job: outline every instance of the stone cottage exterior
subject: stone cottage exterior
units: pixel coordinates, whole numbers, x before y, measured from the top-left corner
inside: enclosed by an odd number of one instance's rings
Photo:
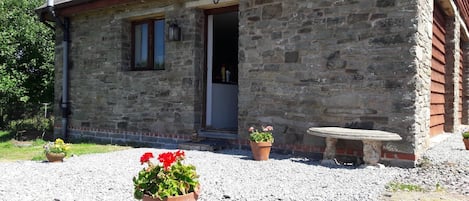
[[[383,143],[382,162],[393,165],[414,166],[424,150],[429,147],[429,139],[442,133],[459,131],[461,124],[468,124],[467,78],[469,5],[463,0],[246,0],[147,0],[143,1],[121,0],[55,0],[52,10],[44,5],[36,10],[46,22],[56,22],[57,32],[56,63],[55,112],[68,120],[63,124],[57,114],[56,136],[69,137],[74,140],[87,139],[105,143],[136,144],[159,147],[191,140],[193,135],[229,139],[230,144],[244,146],[248,144],[248,127],[273,124],[275,138],[274,149],[291,153],[301,153],[315,157],[324,151],[324,139],[306,134],[308,127],[357,125],[362,127],[399,133],[403,141]],[[337,144],[337,154],[361,157],[361,142],[342,140]],[[63,82],[63,65],[68,71],[68,78]],[[63,47],[64,31],[70,34]],[[69,91],[63,93],[64,82]]]

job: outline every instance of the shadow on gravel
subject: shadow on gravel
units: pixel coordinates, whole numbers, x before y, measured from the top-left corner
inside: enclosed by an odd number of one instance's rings
[[[288,160],[292,162],[300,163],[308,165],[319,166],[324,166],[322,165],[320,164],[320,160],[316,155],[312,156],[314,157],[297,154],[299,155],[276,153],[275,151],[271,151],[269,158],[269,161],[275,161]],[[219,150],[214,152],[214,153],[230,155],[237,156],[238,159],[250,161],[255,161],[250,150],[242,149],[225,149],[223,150]],[[341,165],[343,166],[325,166],[324,167],[341,169],[340,168],[352,169],[357,167],[353,166],[345,166]]]
[[[289,159],[291,158],[287,156],[275,155],[276,156],[270,155],[269,160],[284,160]],[[245,160],[254,160],[253,156],[251,155],[242,155],[244,156],[240,157],[240,159]]]
[[[214,151],[214,153],[223,154],[229,155],[238,156],[238,158],[245,160],[254,160],[251,151],[246,149],[224,149],[220,150]],[[307,157],[303,156],[287,154],[277,153],[275,151],[271,151],[269,158],[269,160],[278,160],[297,159],[305,159],[309,161],[313,160],[315,159],[310,159]]]

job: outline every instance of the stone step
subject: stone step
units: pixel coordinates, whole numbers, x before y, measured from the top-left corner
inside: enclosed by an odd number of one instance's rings
[[[215,139],[226,139],[231,140],[238,139],[238,136],[236,131],[229,131],[211,130],[199,130],[197,134],[198,137],[208,138]]]
[[[225,140],[215,139],[206,139],[201,138],[197,139],[192,141],[193,142],[182,143],[178,145],[178,148],[184,150],[189,150],[208,151],[216,151],[224,149],[229,147],[229,143]]]

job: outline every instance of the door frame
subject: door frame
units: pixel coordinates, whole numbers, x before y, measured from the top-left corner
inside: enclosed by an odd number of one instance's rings
[[[206,129],[207,127],[207,106],[210,101],[211,104],[211,100],[207,100],[207,96],[208,90],[212,90],[208,88],[208,66],[209,62],[211,63],[212,61],[208,61],[209,51],[209,43],[213,46],[213,40],[209,41],[209,28],[213,27],[209,25],[209,17],[210,15],[221,14],[229,12],[235,12],[239,11],[239,5],[232,5],[234,6],[229,6],[220,8],[210,9],[204,10],[204,48],[205,52],[204,56],[203,85],[203,94],[202,99],[203,97],[202,112],[202,119],[201,124],[202,122],[201,128]],[[210,49],[212,48],[211,46]]]

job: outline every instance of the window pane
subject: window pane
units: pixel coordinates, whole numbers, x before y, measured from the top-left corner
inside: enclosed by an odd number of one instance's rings
[[[147,67],[148,57],[148,24],[141,24],[135,26],[135,62],[134,66],[137,67]]]
[[[165,59],[164,61],[165,47],[165,33],[164,35],[165,25],[164,20],[156,20],[154,23],[154,38],[155,43],[154,48],[154,63],[155,69],[164,69],[164,65]]]

